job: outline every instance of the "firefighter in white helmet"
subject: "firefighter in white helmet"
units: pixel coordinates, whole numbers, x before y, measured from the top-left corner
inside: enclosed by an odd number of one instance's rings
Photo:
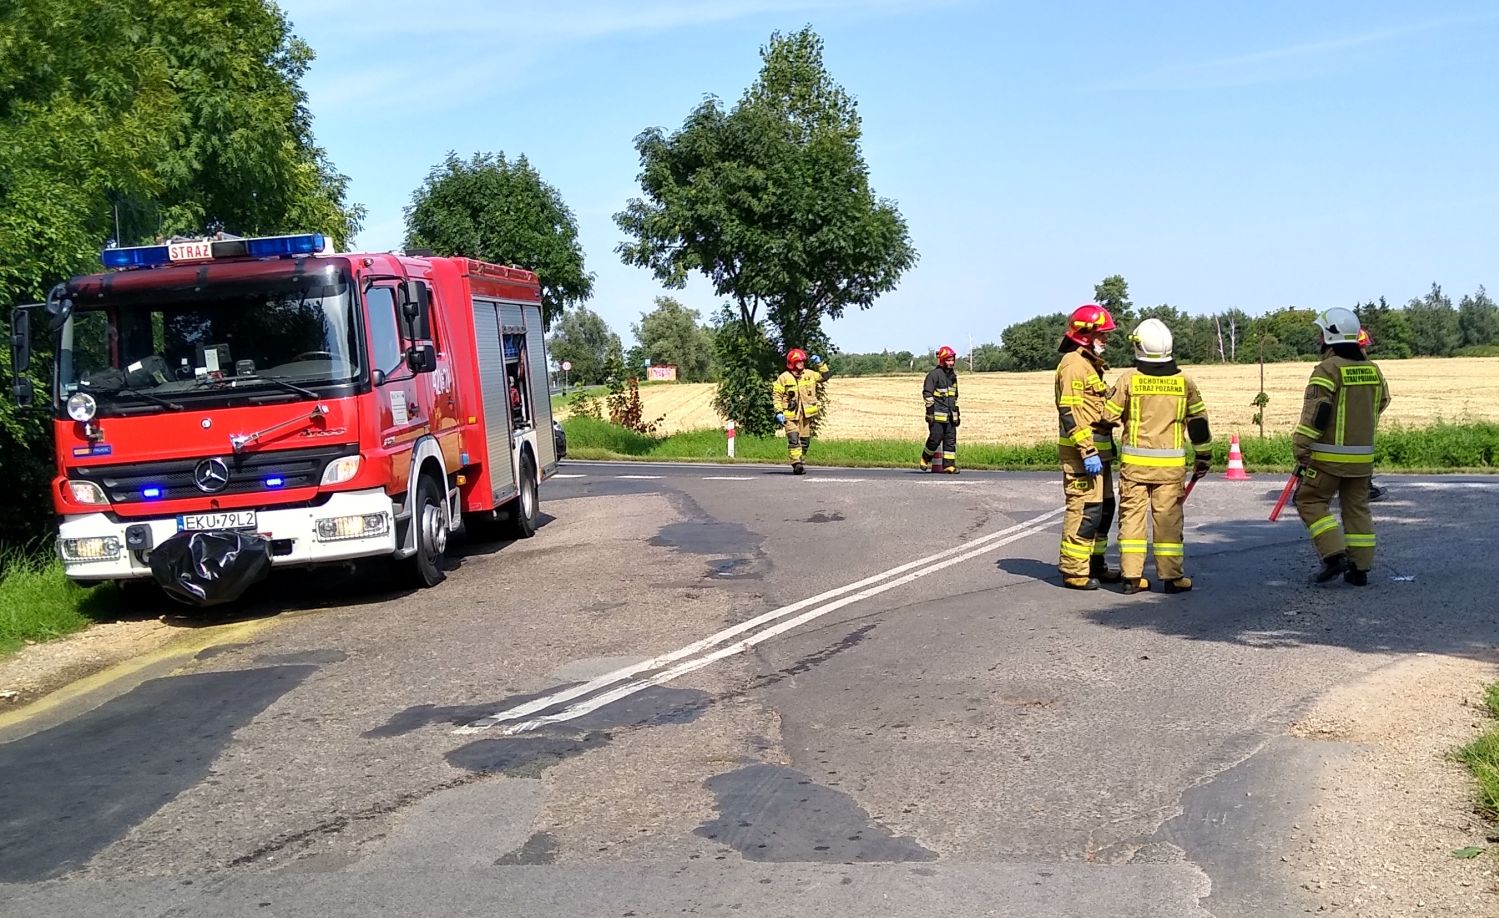
[[[1362,327],[1356,314],[1345,308],[1332,308],[1314,319],[1321,333],[1323,360],[1313,369],[1305,394],[1301,418],[1293,434],[1293,451],[1301,478],[1294,502],[1324,564],[1313,579],[1322,584],[1341,575],[1348,584],[1366,586],[1375,551],[1375,535],[1369,501],[1377,421],[1390,402],[1389,389],[1379,368],[1368,358],[1357,342]],[[1330,503],[1335,496],[1339,499],[1343,527],[1331,512]]]
[[[1119,376],[1104,406],[1104,419],[1122,427],[1118,439],[1121,465],[1119,491],[1121,570],[1126,594],[1149,590],[1149,581],[1143,577],[1147,549],[1153,547],[1155,567],[1167,593],[1179,593],[1192,589],[1192,581],[1184,575],[1183,508],[1186,464],[1192,459],[1194,481],[1209,471],[1212,442],[1205,405],[1196,384],[1179,369],[1173,358],[1173,337],[1167,325],[1153,317],[1140,323],[1131,335],[1135,353],[1135,366]],[[1185,445],[1190,441],[1191,455]]]

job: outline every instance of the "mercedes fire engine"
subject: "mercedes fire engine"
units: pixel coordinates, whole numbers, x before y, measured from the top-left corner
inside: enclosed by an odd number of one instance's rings
[[[57,547],[68,577],[83,583],[153,578],[178,599],[204,605],[232,600],[272,568],[380,557],[397,558],[417,585],[441,583],[449,535],[466,526],[479,537],[530,537],[538,525],[539,483],[557,469],[539,286],[533,272],[462,258],[333,253],[322,233],[260,238],[217,237],[103,251],[104,273],[76,277],[55,287],[45,302],[13,313],[12,355],[18,402],[30,403],[35,395],[22,374],[31,360],[31,321],[45,322],[55,348],[52,400],[57,465],[52,495],[60,521]]]

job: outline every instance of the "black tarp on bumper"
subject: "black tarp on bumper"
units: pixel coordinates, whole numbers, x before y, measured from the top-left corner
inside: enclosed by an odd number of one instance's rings
[[[210,530],[178,533],[154,548],[150,555],[150,565],[155,581],[173,598],[192,605],[209,606],[235,601],[252,585],[266,577],[271,567],[270,542],[255,533]]]

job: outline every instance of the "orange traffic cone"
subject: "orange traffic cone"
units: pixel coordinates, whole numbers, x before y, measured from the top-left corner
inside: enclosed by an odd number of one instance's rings
[[[1225,476],[1225,480],[1244,481],[1251,480],[1245,469],[1238,435],[1234,434],[1231,438],[1231,444]]]

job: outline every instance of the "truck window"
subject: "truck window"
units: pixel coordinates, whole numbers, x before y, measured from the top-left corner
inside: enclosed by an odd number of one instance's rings
[[[513,425],[516,429],[531,426],[533,413],[532,398],[527,373],[527,356],[525,334],[503,334],[503,343],[507,381]]]
[[[396,307],[393,288],[385,286],[374,286],[366,293],[365,300],[370,330],[370,344],[372,367],[390,375],[401,365],[404,354],[396,313]]]

